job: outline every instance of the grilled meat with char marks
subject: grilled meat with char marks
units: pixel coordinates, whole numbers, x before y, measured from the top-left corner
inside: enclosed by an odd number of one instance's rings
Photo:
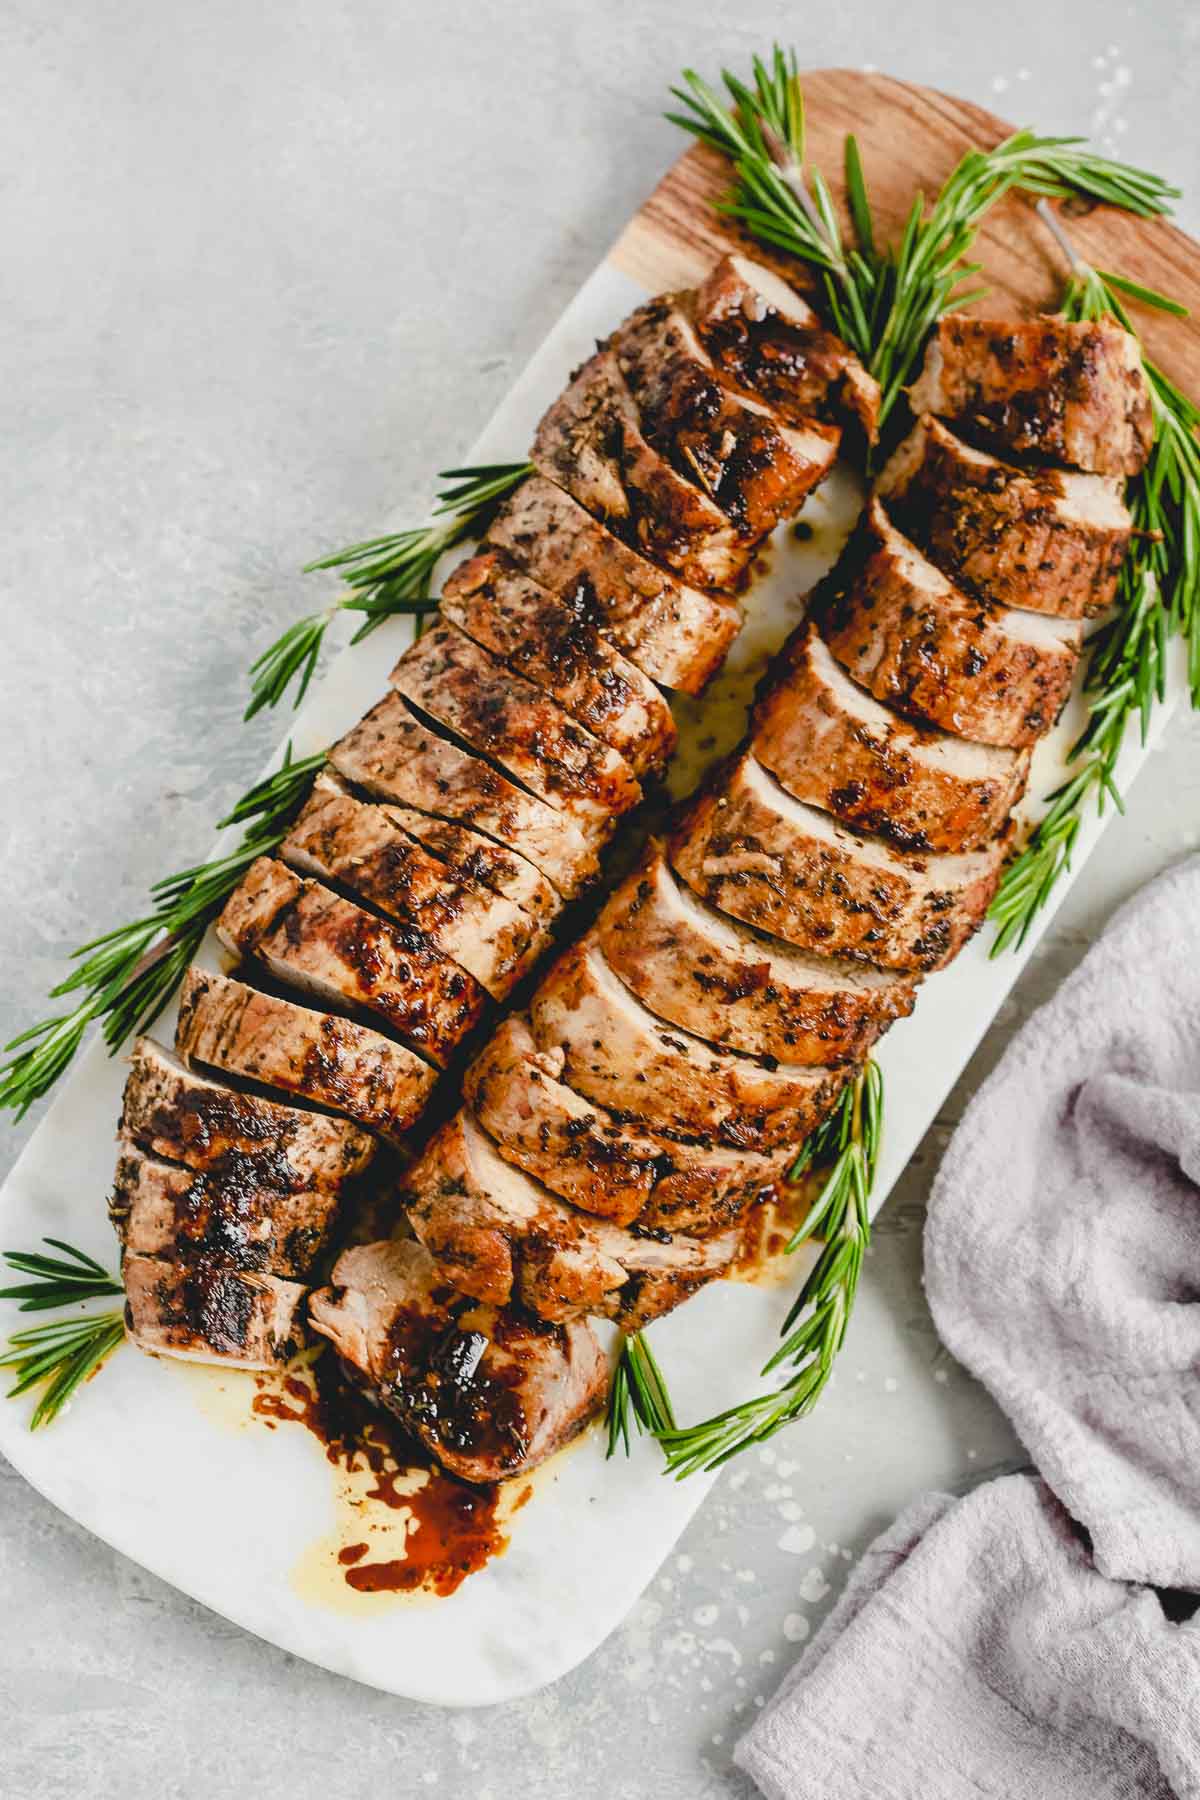
[[[947,418],[996,447],[1099,474],[1136,475],[1143,467],[1155,437],[1151,398],[1136,338],[1111,319],[1073,322],[1055,314],[1029,320],[990,320],[949,313],[934,327],[921,373],[908,395],[915,416],[929,413]]]
[[[194,968],[185,975],[174,1044],[183,1060],[240,1076],[349,1117],[396,1142],[422,1113],[435,1085],[436,1073],[424,1060],[401,1045],[345,1017],[306,1008],[286,998],[262,992],[242,981]]]
[[[555,482],[536,475],[523,483],[503,506],[486,534],[485,546],[499,546],[535,581],[558,596],[573,614],[588,619],[647,676],[666,687],[697,695],[720,666],[741,622],[737,601],[683,584],[611,533]]]
[[[859,836],[837,826],[829,815],[797,801],[778,785],[748,751],[728,764],[688,809],[670,844],[671,864],[698,896],[721,910],[804,949],[836,956],[857,956],[885,968],[928,972],[949,962],[982,922],[998,881],[1005,848],[1003,838],[969,854],[903,858],[879,839]]]
[[[1011,809],[1024,792],[1031,752],[979,744],[901,718],[852,681],[810,622],[804,622],[774,661],[754,707],[752,737],[755,757],[793,797],[828,812],[857,831],[883,836],[907,853],[952,852],[976,848],[1002,831]]]
[[[522,573],[501,549],[485,549],[458,566],[445,585],[440,608],[441,616],[546,693],[580,725],[621,755],[638,776],[662,767],[675,745],[676,731],[669,707],[654,682],[608,641],[585,609],[569,605]]]
[[[965,443],[940,421],[927,415],[893,454],[876,483],[876,492],[902,531],[961,589],[988,601],[1070,619],[1094,615],[1112,604],[1133,524],[1121,496],[1122,478],[1049,468],[1024,470]]]
[[[854,545],[824,584],[813,606],[819,628],[833,653],[857,682],[898,711],[974,741],[1008,748],[1027,748],[1052,726],[1070,690],[1082,640],[1079,623],[987,604],[960,592],[896,530],[877,499],[871,501]]]
[[[122,1267],[126,1294],[126,1325],[132,1340],[149,1353],[254,1370],[268,1369],[286,1362],[304,1345],[304,1286],[269,1274],[249,1272],[205,1261],[179,1262],[133,1254],[126,1256]]]
[[[427,1446],[449,1472],[471,1482],[488,1483],[531,1471],[574,1437],[602,1406],[608,1383],[608,1363],[590,1327],[579,1319],[559,1325],[465,1301],[448,1287],[429,1254],[416,1241],[400,1239],[360,1246],[344,1252],[334,1270],[332,1285],[310,1296],[310,1325],[331,1342],[344,1367]]]
[[[562,896],[569,898],[596,875],[598,865],[594,847],[573,821],[466,749],[437,734],[417,718],[400,695],[391,692],[330,750],[329,761],[343,778],[375,795],[472,829],[527,857]]]

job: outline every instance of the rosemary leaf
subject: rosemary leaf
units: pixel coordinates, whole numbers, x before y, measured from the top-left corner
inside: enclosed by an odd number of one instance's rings
[[[606,1458],[611,1458],[621,1443],[627,1456],[630,1452],[630,1416],[638,1431],[657,1437],[675,1428],[675,1419],[665,1377],[641,1331],[623,1337],[610,1385],[606,1415],[607,1443]]]
[[[13,1333],[0,1360],[0,1368],[14,1371],[17,1380],[7,1393],[11,1399],[40,1386],[44,1390],[30,1418],[31,1431],[51,1423],[82,1383],[94,1373],[125,1338],[123,1311],[99,1314],[74,1314]],[[0,1289],[0,1298],[19,1302],[20,1311],[39,1311],[71,1305],[88,1299],[123,1294],[122,1284],[91,1256],[58,1238],[46,1237],[42,1243],[63,1254],[51,1257],[41,1252],[4,1252],[3,1259],[14,1271],[34,1277],[31,1281]]]

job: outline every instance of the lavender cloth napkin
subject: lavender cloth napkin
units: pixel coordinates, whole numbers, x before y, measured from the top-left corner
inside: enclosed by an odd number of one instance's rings
[[[1010,1418],[1037,1468],[1064,1507],[1091,1535],[1097,1568],[1115,1579],[1200,1591],[1200,857],[1161,876],[1123,908],[1055,998],[1029,1020],[970,1106],[941,1165],[932,1193],[925,1242],[925,1281],[930,1306],[943,1342],[987,1387]]]
[[[1200,1622],[1171,1623],[1153,1592],[1111,1581],[1098,1572],[1046,1485],[1032,1477],[1013,1476],[987,1484],[960,1502],[940,1493],[923,1497],[866,1553],[832,1613],[734,1755],[770,1800],[1121,1800],[1191,1800],[1200,1795]]]

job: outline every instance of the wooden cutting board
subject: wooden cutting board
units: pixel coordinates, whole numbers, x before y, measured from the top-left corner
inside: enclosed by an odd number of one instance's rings
[[[897,241],[917,190],[932,198],[967,149],[993,147],[1015,129],[984,109],[933,90],[878,75],[842,69],[803,72],[810,164],[820,169],[840,207],[847,236],[853,241],[845,204],[843,153],[847,133],[857,136],[879,242]],[[731,188],[727,159],[698,144],[674,163],[609,253],[610,263],[650,290],[689,285],[709,267],[715,254],[736,244],[764,261],[762,247],[714,212],[711,203]],[[1113,270],[1182,302],[1200,319],[1200,245],[1164,220],[1144,221],[1108,207],[1066,203],[1064,221],[1081,253],[1098,267]],[[987,315],[1055,309],[1059,302],[1066,273],[1063,256],[1024,195],[1012,195],[989,212],[979,233],[973,260],[981,261],[990,296],[970,310]],[[1182,321],[1136,304],[1132,310],[1149,354],[1186,393],[1200,397],[1200,322]],[[794,261],[774,256],[778,268],[799,286],[811,282]]]

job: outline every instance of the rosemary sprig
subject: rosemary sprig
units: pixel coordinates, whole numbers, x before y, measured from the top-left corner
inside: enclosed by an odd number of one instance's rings
[[[336,569],[342,573],[347,591],[325,609],[295,622],[251,667],[251,697],[244,716],[247,721],[264,708],[276,706],[298,676],[293,705],[298,707],[307,692],[329,624],[338,613],[349,610],[365,615],[351,641],[357,644],[391,616],[406,614],[421,617],[438,609],[438,599],[429,595],[433,571],[440,557],[455,544],[483,534],[502,501],[533,471],[530,463],[508,463],[442,470],[437,479],[452,484],[440,490],[432,524],[357,543],[307,564],[303,573]]]
[[[811,1211],[785,1246],[790,1253],[817,1236],[824,1240],[821,1253],[788,1312],[781,1331],[782,1343],[760,1372],[765,1376],[786,1365],[791,1371],[783,1386],[727,1409],[695,1425],[657,1430],[669,1471],[678,1478],[716,1468],[754,1444],[761,1443],[811,1411],[829,1379],[836,1356],[843,1343],[870,1234],[869,1201],[878,1164],[883,1120],[883,1088],[879,1067],[871,1060],[847,1086],[833,1115],[810,1135],[789,1174],[796,1181],[814,1168],[829,1167]]]
[[[39,1385],[45,1388],[30,1419],[31,1431],[48,1424],[57,1416],[80,1385],[96,1371],[125,1338],[123,1311],[109,1312],[58,1319],[10,1335],[6,1354],[0,1357],[0,1369],[13,1369],[17,1378],[7,1397],[13,1398]],[[0,1289],[0,1299],[18,1301],[21,1312],[49,1310],[97,1297],[123,1294],[123,1286],[90,1256],[60,1239],[47,1237],[42,1242],[64,1254],[54,1258],[39,1252],[5,1252],[4,1259],[13,1270],[32,1277],[31,1281]]]
[[[1145,217],[1167,212],[1180,192],[1153,174],[1095,154],[1078,137],[1044,137],[1023,129],[989,151],[971,150],[964,155],[929,208],[918,192],[897,246],[878,245],[856,139],[846,137],[845,180],[857,245],[846,244],[828,186],[819,169],[805,168],[804,119],[796,57],[776,46],[769,61],[754,58],[752,87],[723,70],[724,98],[693,70],[684,70],[682,87],[671,90],[686,109],[667,118],[731,158],[735,187],[717,206],[761,240],[818,268],[831,321],[882,385],[881,426],[901,398],[931,328],[943,313],[964,307],[985,292],[968,286],[979,266],[965,261],[985,213],[1013,189],[1044,196],[1085,195]]]
[[[613,1457],[620,1442],[627,1456],[630,1452],[630,1415],[637,1430],[658,1437],[676,1425],[669,1393],[660,1367],[641,1331],[623,1337],[610,1385],[606,1415],[607,1444],[606,1459]]]
[[[1003,876],[989,914],[997,929],[990,954],[1021,946],[1071,860],[1086,809],[1093,804],[1101,815],[1109,802],[1124,811],[1114,772],[1128,730],[1135,722],[1142,742],[1146,741],[1154,708],[1165,699],[1168,638],[1179,634],[1187,644],[1192,706],[1200,708],[1200,447],[1195,436],[1200,412],[1149,360],[1145,364],[1154,409],[1155,439],[1145,470],[1129,483],[1126,498],[1135,531],[1121,572],[1113,615],[1091,640],[1084,690],[1088,711],[1085,727],[1067,754],[1074,771],[1050,797],[1049,808]],[[1046,221],[1072,260],[1072,274],[1063,300],[1063,313],[1076,320],[1113,316],[1129,330],[1133,328],[1122,298],[1125,294],[1173,315],[1182,311],[1176,303],[1143,286],[1080,262],[1058,222],[1045,212]]]
[[[83,996],[71,1011],[53,1016],[27,1029],[3,1047],[7,1058],[0,1066],[0,1108],[14,1108],[18,1119],[50,1089],[71,1062],[92,1020],[103,1020],[102,1033],[113,1054],[134,1031],[148,1026],[167,1002],[199,949],[207,928],[252,861],[280,844],[323,762],[324,752],[293,761],[290,742],[280,768],[250,789],[219,824],[219,829],[249,821],[249,827],[233,851],[160,880],[151,890],[152,908],[139,918],[89,941],[73,954],[74,970],[50,992],[53,999],[76,993]]]

